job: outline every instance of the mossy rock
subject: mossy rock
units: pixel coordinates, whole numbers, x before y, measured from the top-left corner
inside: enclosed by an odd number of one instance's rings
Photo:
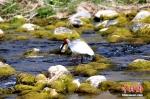
[[[133,38],[127,38],[123,41],[127,44],[148,44],[150,41],[150,39],[146,37],[147,38],[143,37],[133,37],[135,38],[131,37]]]
[[[48,25],[50,21],[53,21],[53,19],[41,18],[34,18],[31,20],[33,24],[38,24],[36,25],[43,26]]]
[[[34,91],[32,91],[24,95],[18,97],[15,99],[34,99],[32,98],[37,99],[50,99],[50,95],[47,93]]]
[[[91,94],[96,94],[100,91],[98,89],[94,87],[87,83],[82,83],[78,89],[77,93],[78,91],[78,93]]]
[[[15,41],[24,40],[28,40],[28,37],[26,36],[19,36],[12,38],[9,40]]]
[[[148,94],[145,99],[150,99],[150,94]]]
[[[33,89],[34,87],[29,85],[19,84],[18,84],[13,87],[14,93],[19,93],[23,91],[28,90],[28,91]]]
[[[50,30],[55,30],[57,27],[53,25],[47,25],[45,28],[45,29]]]
[[[16,70],[7,64],[2,63],[4,64],[2,66],[0,63],[0,78],[7,77],[9,77],[17,73]],[[0,62],[1,64],[1,60]]]
[[[124,40],[120,35],[116,35],[112,34],[113,35],[110,35],[106,38],[108,42],[116,43],[121,42]]]
[[[37,57],[39,52],[35,51],[32,49],[33,50],[28,50],[25,52],[23,54],[24,57],[27,58]]]
[[[62,93],[66,93],[71,90],[67,89],[69,88],[71,83],[72,83],[73,79],[72,76],[68,75],[70,76],[65,75],[67,76],[64,76],[61,78],[48,84],[49,87],[50,85],[50,88],[55,89],[56,89],[57,92]],[[73,87],[73,86],[72,85],[72,87]]]
[[[5,30],[11,29],[10,28],[10,27],[8,23],[0,23],[0,29]]]
[[[95,27],[94,28],[95,31],[97,31],[105,27],[104,26],[102,23],[101,25],[99,25]]]
[[[139,86],[137,83],[133,82],[128,82],[124,81],[126,82],[119,82],[113,85],[109,88],[109,91],[112,93],[124,93],[123,89],[121,89],[125,86],[127,86],[127,88],[126,93],[130,93],[129,90],[130,86],[134,86],[135,89],[138,85]]]
[[[132,11],[130,12],[125,14],[125,15],[130,21],[136,16],[138,12],[136,11]]]
[[[79,19],[85,23],[83,24],[87,24],[91,22],[90,21],[88,18],[83,17],[79,18]]]
[[[117,83],[114,81],[104,81],[99,84],[99,89],[103,90],[101,91],[105,91],[110,90],[108,89]]]
[[[149,16],[145,18],[140,21],[142,23],[150,23],[150,16]]]
[[[108,62],[109,60],[110,59],[106,58],[103,56],[99,54],[95,54],[93,58],[93,61],[96,62]]]
[[[77,66],[76,66],[74,70],[73,74],[79,76],[87,76],[87,77],[95,75],[99,73],[94,67],[93,69],[93,66],[86,64],[82,64]]]
[[[67,38],[70,39],[76,39],[80,38],[80,36],[74,29],[72,34],[67,33],[59,34],[51,34],[49,37],[50,40],[58,41],[62,41]]]
[[[67,25],[65,21],[60,21],[56,22],[54,26],[57,28],[58,27],[66,27]]]
[[[149,81],[145,81],[142,83],[143,91],[146,92],[150,92],[150,82]]]
[[[123,27],[128,26],[132,24],[134,24],[129,20],[131,19],[128,19],[125,15],[121,15],[117,18],[116,19],[118,23],[114,26]]]
[[[42,81],[44,82],[40,81],[42,82],[37,82],[35,83],[33,88],[31,89],[35,91],[42,90],[46,87],[47,83],[48,82]]]
[[[18,75],[16,81],[17,84],[23,84],[30,85],[34,85],[35,81],[35,76],[32,75],[27,73],[21,73],[19,74]]]
[[[16,30],[16,32],[27,32],[27,29],[26,28],[18,27]]]
[[[6,38],[4,34],[0,34],[0,41],[4,41]]]
[[[135,32],[137,33],[134,33],[136,37],[146,37],[150,38],[150,28],[149,27],[145,27],[143,28],[142,28],[137,31]]]
[[[88,76],[86,77],[93,76],[99,74],[100,69],[101,70],[105,70],[109,69],[113,67],[113,64],[108,62],[109,63],[103,63],[91,62],[93,63],[85,64],[81,64],[75,67],[74,70],[73,74],[79,76]]]
[[[49,38],[49,37],[52,33],[48,31],[44,30],[33,30],[35,31],[30,31],[29,34],[34,36],[35,37],[40,39]]]
[[[67,87],[67,92],[69,93],[73,93],[77,92],[78,86],[76,83],[69,83],[69,85]]]
[[[106,31],[99,31],[98,33],[102,36],[107,36],[111,34],[117,30],[119,28],[115,26],[109,26]]]
[[[134,61],[130,63],[127,68],[124,69],[127,71],[138,71],[136,72],[143,71],[150,71],[150,61],[142,61],[134,62]]]

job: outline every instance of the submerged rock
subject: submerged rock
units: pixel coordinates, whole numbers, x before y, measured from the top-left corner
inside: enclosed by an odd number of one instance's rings
[[[93,87],[98,88],[98,86],[101,82],[106,81],[106,78],[104,76],[100,75],[95,75],[97,76],[92,76],[87,79],[86,78],[86,82],[90,82],[90,83]]]
[[[28,50],[22,54],[27,58],[31,58],[40,57],[38,55],[41,51],[41,50],[37,48],[33,48],[32,50]]]

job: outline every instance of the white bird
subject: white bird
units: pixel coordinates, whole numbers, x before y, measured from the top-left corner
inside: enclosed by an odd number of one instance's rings
[[[82,55],[86,54],[92,56],[94,55],[94,53],[92,49],[87,45],[89,44],[87,44],[83,41],[79,39],[71,41],[69,39],[65,39],[63,45],[61,47],[61,51],[63,47],[65,44],[68,44],[68,46],[72,52],[76,55],[76,58],[73,62],[75,63],[78,59],[78,56],[77,55],[81,55],[81,64],[83,61],[83,56]]]

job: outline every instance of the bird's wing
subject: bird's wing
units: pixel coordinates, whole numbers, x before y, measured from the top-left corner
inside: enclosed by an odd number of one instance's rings
[[[79,39],[77,40],[75,40],[71,42],[70,47],[71,51],[75,54],[83,54],[94,55],[94,53],[92,49],[83,41]]]

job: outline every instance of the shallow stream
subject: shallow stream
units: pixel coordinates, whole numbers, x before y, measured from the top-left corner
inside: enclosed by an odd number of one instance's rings
[[[50,66],[56,65],[60,64],[66,66],[70,71],[75,65],[70,61],[75,57],[62,56],[54,54],[49,54],[49,51],[59,47],[62,43],[62,41],[54,41],[38,39],[32,39],[34,40],[14,41],[1,41],[0,44],[0,56],[4,58],[6,63],[13,67],[14,68],[19,72],[26,72],[31,74],[36,75],[42,72],[47,71]],[[100,36],[95,33],[93,33],[87,32],[82,35],[83,39],[92,47],[97,46],[98,50],[94,53],[96,54],[100,54],[110,59],[111,61],[116,63],[117,68],[112,70],[102,72],[101,74],[105,76],[107,80],[122,81],[132,81],[136,82],[141,83],[146,80],[150,80],[150,73],[146,72],[124,72],[123,69],[130,63],[134,60],[137,59],[149,59],[148,53],[150,56],[150,44],[146,45],[132,45],[121,43],[108,43]],[[108,92],[102,92],[98,95],[87,95],[71,94],[67,95],[67,99],[119,99],[129,99],[129,97],[119,97]],[[34,48],[39,48],[41,51],[41,56],[40,56],[36,58],[24,58],[22,55],[26,50],[30,50]],[[2,79],[0,79],[0,88],[9,88],[13,86],[14,86],[15,82],[16,76],[13,76],[8,78]],[[0,98],[5,99],[14,99],[18,96],[16,95],[6,95],[8,96],[2,95]],[[86,78],[83,77],[75,77],[78,78],[82,81]],[[136,99],[144,99],[144,97],[133,97]]]

